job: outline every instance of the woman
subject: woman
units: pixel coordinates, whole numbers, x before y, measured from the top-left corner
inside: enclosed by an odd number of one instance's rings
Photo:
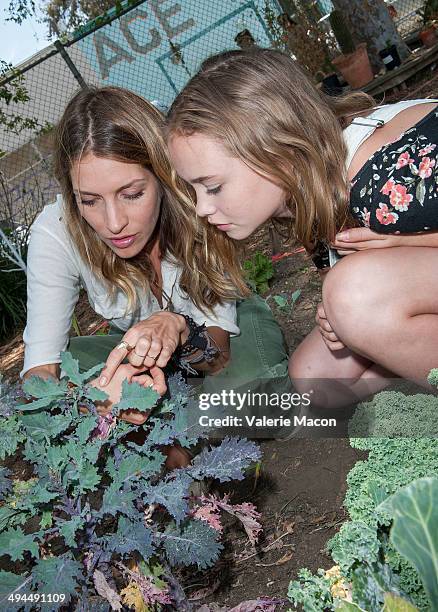
[[[432,288],[438,283],[438,202],[436,163],[438,131],[437,100],[419,100],[376,108],[372,98],[360,92],[333,99],[320,92],[290,57],[278,51],[263,49],[226,52],[208,59],[175,100],[168,117],[168,137],[172,161],[179,175],[191,185],[196,194],[196,213],[235,241],[245,239],[269,218],[278,218],[289,224],[289,237],[298,239],[326,272],[339,255],[347,255],[327,274],[323,288],[323,300],[316,314],[317,327],[306,337],[289,360],[289,373],[298,390],[317,389],[314,402],[323,406],[342,406],[387,386],[390,378],[400,376],[425,383],[429,370],[437,365],[438,301]]]
[[[230,334],[234,336],[238,355],[240,343],[248,342],[248,334],[240,333],[236,318],[235,298],[248,292],[240,276],[239,265],[226,266],[235,248],[226,236],[217,236],[210,228],[200,227],[191,213],[193,205],[188,194],[170,166],[162,133],[162,116],[153,106],[132,92],[114,87],[79,91],[69,103],[57,128],[55,146],[55,172],[63,192],[55,204],[46,207],[32,227],[28,256],[28,319],[24,334],[25,358],[22,376],[59,377],[60,352],[67,348],[72,317],[81,284],[86,289],[91,307],[111,323],[112,335],[72,338],[69,347],[83,371],[107,359],[105,370],[92,383],[110,395],[102,411],[107,411],[120,396],[122,380],[126,379],[153,386],[161,394],[166,391],[163,369],[173,357],[174,364],[192,372],[218,373],[230,360]],[[232,360],[227,369],[232,376],[241,377],[243,372],[251,379],[257,376],[257,365],[251,370]],[[131,410],[124,413],[124,418],[135,423],[144,423],[145,415]],[[267,348],[272,359],[280,359],[280,344]],[[252,314],[261,321],[253,307],[248,307]]]

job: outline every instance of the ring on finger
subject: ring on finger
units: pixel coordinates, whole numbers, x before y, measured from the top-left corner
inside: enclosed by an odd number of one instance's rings
[[[129,343],[124,340],[123,340],[114,348],[119,349],[123,349],[128,351],[128,352],[132,351],[134,347],[132,347]]]

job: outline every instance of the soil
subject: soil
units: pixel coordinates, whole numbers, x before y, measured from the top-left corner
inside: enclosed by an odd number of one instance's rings
[[[181,577],[188,596],[199,604],[217,602],[225,606],[234,606],[243,601],[266,596],[286,599],[289,581],[296,578],[299,568],[306,567],[314,571],[319,567],[327,569],[333,564],[325,549],[326,542],[336,533],[346,516],[342,505],[346,488],[346,476],[356,461],[364,456],[349,445],[348,438],[321,438],[316,440],[298,439],[287,441],[261,441],[262,458],[261,470],[231,487],[221,487],[219,493],[230,492],[232,503],[253,502],[262,514],[263,535],[256,549],[252,549],[241,525],[230,519],[224,537],[224,553],[215,568],[206,572],[182,573]],[[303,253],[293,253],[274,264],[275,272],[268,295],[290,295],[299,288],[301,293],[293,309],[286,312],[274,307],[275,315],[281,326],[291,353],[313,326],[316,306],[320,300],[321,281],[318,274]],[[8,380],[17,380],[22,365],[23,353],[22,337],[20,333],[0,348],[0,370]],[[397,95],[387,96],[385,102],[408,98],[433,97],[436,93],[437,76],[428,71],[413,79],[408,90]],[[81,295],[75,312],[82,335],[92,334],[103,322],[89,307],[85,295]],[[259,251],[269,256],[274,253],[268,227],[262,227],[247,245],[247,255]],[[291,606],[285,601],[284,609]]]

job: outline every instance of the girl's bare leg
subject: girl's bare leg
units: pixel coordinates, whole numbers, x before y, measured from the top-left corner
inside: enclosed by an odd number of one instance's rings
[[[326,346],[317,326],[313,331],[303,340],[292,355],[289,362],[289,374],[297,391],[301,393],[312,393],[312,407],[324,409],[342,408],[353,404],[385,388],[394,375],[367,359],[353,352],[347,348],[337,351],[332,351]]]
[[[297,390],[302,392],[317,387],[314,404],[328,408],[346,406],[386,387],[390,378],[403,377],[429,387],[425,379],[431,368],[438,367],[438,249],[422,247],[396,247],[398,248],[368,250],[344,257],[327,275],[323,287],[323,302],[327,318],[339,339],[348,347],[340,351],[329,351],[316,327],[301,343],[290,359],[289,371]]]
[[[328,320],[339,339],[356,355],[397,375],[428,387],[427,376],[431,369],[438,366],[438,249],[423,247],[397,247],[385,249],[376,249],[355,253],[340,261],[328,274],[323,287],[323,303]]]

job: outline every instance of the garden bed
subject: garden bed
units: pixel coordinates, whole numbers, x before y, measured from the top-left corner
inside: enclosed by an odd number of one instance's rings
[[[263,596],[286,598],[290,579],[296,579],[299,568],[306,567],[313,571],[320,567],[327,569],[334,565],[324,546],[347,518],[343,503],[346,491],[346,476],[358,459],[365,457],[366,453],[352,447],[346,438],[312,440],[298,439],[282,442],[273,440],[260,442],[262,457],[259,469],[242,482],[219,486],[219,493],[229,492],[231,503],[253,502],[262,514],[263,533],[256,552],[251,548],[240,524],[229,517],[224,538],[225,550],[214,569],[195,572],[181,571],[179,576],[188,596],[198,604],[217,602],[224,606],[231,606]],[[276,309],[275,313],[283,329],[288,346],[291,352],[313,327],[316,306],[320,299],[320,277],[303,253],[297,253],[274,263],[275,273],[268,293],[272,295],[291,294],[298,290],[302,291],[292,311],[286,312]],[[10,381],[17,380],[23,356],[21,335],[19,334],[0,349],[0,370]],[[90,309],[83,295],[75,311],[82,334],[92,334],[102,322]],[[404,92],[404,97],[432,97],[436,89],[433,72],[427,71],[421,81],[413,80],[409,87],[414,95]],[[268,256],[272,255],[272,245],[266,228],[262,228],[250,241],[247,249],[249,254],[259,251]],[[9,465],[17,475],[22,476],[23,465],[18,461]],[[0,560],[1,569],[12,569],[13,565],[4,555]]]

